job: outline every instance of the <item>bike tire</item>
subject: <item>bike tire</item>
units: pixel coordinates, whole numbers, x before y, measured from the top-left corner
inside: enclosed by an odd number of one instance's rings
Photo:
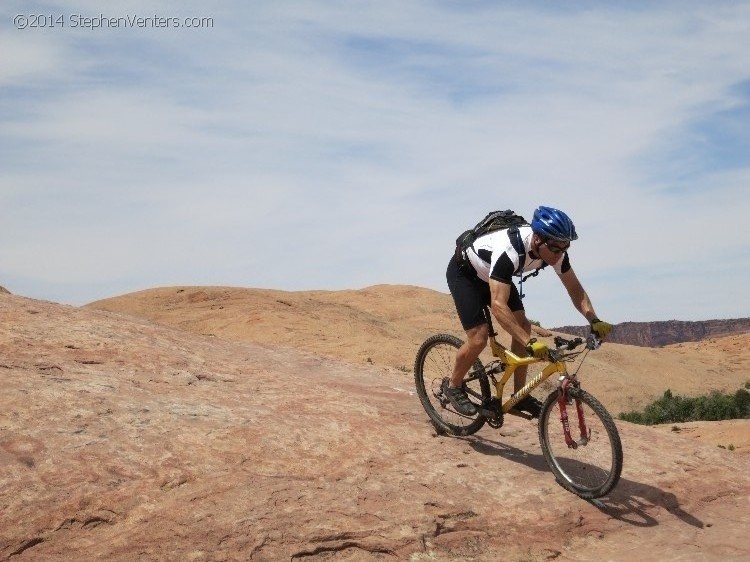
[[[427,339],[421,346],[416,357],[414,371],[416,390],[422,404],[432,423],[439,433],[446,433],[458,436],[467,436],[475,433],[486,423],[486,418],[480,414],[470,417],[462,415],[455,411],[443,394],[443,388],[451,376],[455,362],[456,353],[463,343],[459,338],[448,334],[437,334]],[[483,403],[487,403],[491,397],[490,384],[481,362],[476,360],[464,383],[469,399],[478,407]]]
[[[618,430],[612,417],[598,400],[582,389],[573,387],[567,390],[572,403],[567,407],[571,436],[576,440],[580,435],[579,423],[575,400],[580,400],[584,407],[584,418],[591,435],[587,443],[576,448],[569,448],[565,440],[557,404],[561,390],[557,389],[548,396],[541,410],[539,422],[539,438],[544,456],[559,484],[569,491],[585,499],[594,499],[605,495],[611,491],[619,480],[623,463],[623,452]]]

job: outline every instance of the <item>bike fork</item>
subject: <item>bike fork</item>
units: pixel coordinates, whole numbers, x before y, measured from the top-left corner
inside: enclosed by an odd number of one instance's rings
[[[570,430],[570,424],[567,411],[568,393],[567,388],[570,382],[568,378],[562,382],[560,397],[558,399],[558,403],[560,410],[560,417],[562,424],[566,444],[570,448],[576,449],[580,445],[586,446],[590,438],[591,432],[586,426],[582,403],[579,399],[575,399],[578,420],[580,432],[580,439],[577,441],[572,438]]]

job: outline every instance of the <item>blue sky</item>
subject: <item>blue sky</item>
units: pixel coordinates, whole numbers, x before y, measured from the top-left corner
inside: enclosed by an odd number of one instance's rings
[[[114,8],[89,0],[36,3],[4,0],[0,10],[0,282],[15,294],[76,305],[141,289],[174,285],[220,285],[291,290],[360,288],[379,283],[412,284],[448,292],[443,275],[455,236],[491,210],[510,207],[529,217],[539,203],[563,208],[574,218],[580,237],[571,251],[572,263],[602,318],[615,322],[749,317],[750,242],[750,2],[538,2],[378,1],[216,2],[121,1]],[[528,315],[549,326],[581,322],[553,273],[547,272],[525,285]],[[81,17],[100,18],[213,18],[202,28],[139,26],[81,27]],[[48,25],[21,29],[17,16],[51,15]]]

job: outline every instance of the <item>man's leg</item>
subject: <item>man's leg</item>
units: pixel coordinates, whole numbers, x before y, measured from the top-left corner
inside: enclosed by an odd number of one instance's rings
[[[481,353],[486,345],[488,329],[486,323],[466,331],[467,341],[458,350],[451,379],[445,394],[457,412],[466,416],[474,416],[477,412],[475,405],[470,401],[467,394],[463,388],[463,380],[469,369]]]
[[[531,324],[526,317],[524,309],[513,311],[517,321],[523,328],[526,333],[526,341],[520,342],[514,339],[511,346],[511,351],[517,355],[522,357],[527,356],[526,345],[531,334]],[[531,414],[532,417],[538,418],[540,414],[542,404],[534,396],[530,395],[523,400],[516,404],[515,409]],[[514,392],[518,392],[526,384],[527,366],[522,366],[517,368],[514,374]]]
[[[474,416],[477,412],[475,405],[471,402],[463,388],[463,380],[470,368],[487,344],[488,330],[484,309],[490,303],[490,295],[489,286],[477,278],[476,274],[469,270],[460,268],[455,257],[450,260],[446,273],[446,277],[451,294],[453,298],[460,321],[466,332],[466,341],[458,350],[448,386],[445,390],[445,394],[456,411],[465,416]]]
[[[514,339],[511,345],[511,351],[518,356],[523,357],[527,356],[526,345],[530,339],[531,329],[531,324],[527,318],[523,309],[514,311],[514,315],[518,324],[522,327],[526,334],[526,341],[520,342]],[[526,383],[527,370],[527,366],[521,366],[516,369],[514,373],[514,391],[516,392],[522,388]]]
[[[487,345],[488,337],[488,327],[486,323],[466,331],[467,340],[457,353],[456,359],[450,383],[452,387],[457,388],[461,386],[464,378],[475,361]]]

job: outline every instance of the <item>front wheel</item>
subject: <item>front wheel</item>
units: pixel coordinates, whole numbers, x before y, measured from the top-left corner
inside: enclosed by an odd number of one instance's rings
[[[438,432],[462,436],[474,434],[484,425],[486,418],[478,414],[471,417],[460,414],[453,407],[444,394],[454,367],[457,350],[464,344],[459,338],[448,334],[438,334],[427,339],[422,345],[417,353],[414,370],[416,391],[425,410]],[[464,387],[471,401],[478,407],[490,400],[491,394],[489,382],[481,362],[477,359],[464,381]]]
[[[591,395],[582,389],[573,387],[568,389],[568,401],[566,405],[571,437],[576,443],[570,447],[566,440],[561,419],[561,411],[558,401],[562,391],[558,389],[550,394],[542,407],[539,423],[539,437],[544,457],[558,481],[564,488],[585,499],[592,499],[606,495],[617,483],[620,477],[623,461],[623,454],[620,438],[614,420],[601,403]]]

